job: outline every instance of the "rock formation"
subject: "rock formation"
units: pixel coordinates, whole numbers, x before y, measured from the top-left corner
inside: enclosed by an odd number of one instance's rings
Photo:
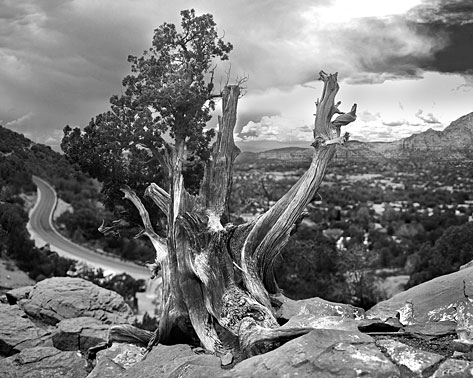
[[[109,291],[75,278],[55,278],[42,281],[32,287],[12,290],[3,297],[0,306],[0,378],[35,377],[107,378],[196,377],[214,378],[255,377],[345,377],[354,376],[377,377],[473,377],[473,299],[473,267],[468,267],[459,271],[421,284],[380,303],[366,312],[353,306],[330,302],[317,298],[295,301],[284,298],[277,317],[283,328],[300,327],[314,328],[307,334],[284,343],[273,351],[241,361],[233,361],[210,354],[203,349],[180,344],[171,346],[157,345],[144,360],[145,350],[143,346],[114,342],[108,348],[92,353],[88,348],[107,344],[109,328],[113,324],[128,323],[132,320],[131,311],[120,297]]]
[[[91,370],[87,365],[87,350],[91,347],[107,341],[110,325],[133,322],[133,312],[125,302],[123,298],[114,292],[99,287],[85,280],[74,278],[52,278],[40,282],[35,285],[9,291],[1,298],[0,309],[0,377],[4,378],[45,377],[52,378],[56,377],[85,378]]]
[[[392,160],[412,160],[417,161],[426,160],[431,161],[442,160],[473,159],[473,112],[454,121],[442,131],[430,129],[393,142],[370,142],[348,141],[343,148],[337,148],[337,159],[356,161],[365,161],[374,160],[380,162]],[[298,147],[277,149],[258,153],[242,153],[236,160],[236,164],[265,164],[269,162],[278,162],[283,163],[293,161],[298,164],[310,162],[310,149],[305,150]]]

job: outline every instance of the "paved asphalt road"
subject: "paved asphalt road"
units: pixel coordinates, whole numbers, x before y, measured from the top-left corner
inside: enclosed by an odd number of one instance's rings
[[[99,254],[74,243],[60,235],[52,225],[52,216],[56,203],[57,198],[55,190],[45,181],[33,175],[33,180],[38,189],[38,196],[36,204],[30,214],[30,219],[28,227],[33,236],[40,246],[48,242],[52,250],[63,256],[86,262],[90,266],[102,268],[105,272],[112,272],[117,274],[125,272],[137,279],[143,279],[147,280],[150,276],[149,270],[145,267],[140,266],[131,262],[123,261],[112,257]]]

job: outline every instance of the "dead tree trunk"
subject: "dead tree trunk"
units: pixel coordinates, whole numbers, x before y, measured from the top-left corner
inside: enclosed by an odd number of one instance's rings
[[[204,348],[219,354],[224,354],[235,348],[248,356],[269,349],[281,339],[286,340],[304,333],[309,330],[280,328],[274,316],[275,310],[272,305],[271,296],[279,294],[279,290],[273,274],[273,264],[278,254],[287,242],[292,229],[300,218],[306,205],[310,202],[320,187],[328,164],[335,154],[336,144],[343,144],[349,135],[340,136],[340,127],[352,122],[355,118],[356,104],[347,115],[340,112],[334,102],[335,96],[338,91],[337,75],[326,74],[322,70],[319,77],[324,83],[322,98],[316,103],[317,109],[314,131],[314,152],[309,169],[291,189],[267,212],[252,222],[238,226],[227,224],[229,198],[232,185],[232,169],[234,160],[239,152],[233,141],[240,87],[228,85],[223,92],[223,115],[219,120],[219,130],[211,158],[207,164],[199,195],[190,195],[183,186],[182,167],[186,152],[185,140],[177,140],[166,160],[171,184],[168,192],[153,183],[145,192],[168,218],[167,239],[162,239],[154,232],[147,212],[137,196],[128,188],[123,189],[126,197],[132,201],[139,210],[145,227],[144,234],[150,238],[156,250],[156,265],[161,269],[163,281],[163,308],[156,340],[162,343],[173,343],[198,339]],[[331,121],[336,112],[342,115]]]

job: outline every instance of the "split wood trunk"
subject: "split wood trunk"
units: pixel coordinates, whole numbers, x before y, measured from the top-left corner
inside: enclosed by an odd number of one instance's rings
[[[293,228],[300,219],[306,206],[315,196],[323,180],[328,164],[335,154],[337,144],[342,144],[349,135],[340,136],[340,128],[355,119],[356,104],[350,113],[342,114],[333,100],[339,88],[336,75],[327,74],[322,71],[319,76],[324,83],[322,98],[316,103],[317,109],[314,131],[314,151],[310,167],[294,186],[268,211],[249,223],[237,226],[228,223],[228,206],[232,185],[233,163],[239,152],[233,140],[240,89],[237,85],[225,87],[222,96],[222,117],[219,117],[219,129],[211,158],[206,165],[204,178],[198,195],[190,195],[184,187],[182,174],[186,153],[186,141],[177,139],[166,161],[170,185],[169,192],[152,183],[146,193],[166,216],[168,223],[166,239],[159,237],[154,231],[147,212],[137,196],[128,188],[123,188],[126,197],[132,201],[139,210],[145,227],[144,234],[150,238],[156,250],[156,263],[153,269],[160,268],[163,281],[163,299],[160,323],[154,341],[167,344],[198,341],[207,350],[223,355],[237,350],[248,356],[268,350],[284,340],[306,333],[307,329],[281,329],[274,315],[278,301],[270,300],[281,295],[273,273],[273,264],[278,254],[287,242]],[[337,113],[342,115],[332,120]]]

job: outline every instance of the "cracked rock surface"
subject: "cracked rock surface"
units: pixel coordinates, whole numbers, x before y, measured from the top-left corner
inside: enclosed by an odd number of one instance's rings
[[[365,314],[361,309],[316,298],[299,301],[288,300],[281,308],[278,318],[287,323],[282,327],[308,327],[314,329],[303,336],[294,339],[269,352],[243,360],[215,356],[200,348],[193,348],[188,345],[157,345],[143,361],[144,348],[125,343],[115,343],[92,356],[87,353],[88,348],[107,345],[109,325],[129,323],[132,318],[131,311],[120,296],[85,281],[73,278],[47,279],[30,288],[16,292],[14,301],[0,303],[0,378],[38,377],[105,378],[200,377],[204,378],[291,377],[473,377],[472,305],[470,279],[471,268],[465,268],[453,279],[450,275],[427,282],[379,304]]]

